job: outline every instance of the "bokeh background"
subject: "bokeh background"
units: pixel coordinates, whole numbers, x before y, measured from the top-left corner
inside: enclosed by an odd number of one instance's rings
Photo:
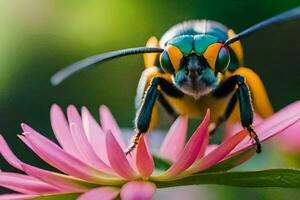
[[[20,157],[25,161],[41,166],[42,162],[36,157],[15,136],[21,132],[20,123],[25,122],[31,125],[44,134],[53,139],[49,121],[49,111],[51,104],[56,103],[65,108],[68,104],[74,104],[79,108],[84,105],[88,107],[96,117],[99,104],[107,104],[122,127],[131,127],[135,115],[134,102],[136,87],[143,68],[142,56],[132,56],[111,61],[75,76],[56,87],[51,86],[49,79],[54,72],[71,63],[88,56],[111,50],[144,45],[147,39],[153,35],[159,37],[171,26],[184,20],[205,18],[219,21],[234,29],[238,32],[262,20],[289,9],[300,5],[300,0],[283,1],[279,0],[253,0],[249,1],[235,0],[201,0],[195,1],[187,0],[183,1],[177,0],[168,1],[154,0],[150,1],[130,0],[89,0],[85,1],[73,0],[66,1],[52,0],[0,0],[0,131]],[[270,27],[242,40],[244,46],[246,65],[251,67],[262,77],[273,105],[276,110],[300,98],[300,55],[300,18]],[[240,188],[220,186],[197,186],[185,188],[177,188],[177,193],[186,194],[185,199],[288,199],[299,197],[300,192],[295,189],[269,188]],[[239,169],[254,169],[283,166],[287,165],[281,153],[273,147],[264,147],[264,153],[257,156]],[[3,161],[0,157],[0,168],[6,170],[13,170]],[[171,191],[160,191],[155,198],[160,200]],[[170,120],[162,112],[162,119],[166,118],[167,123],[160,123],[160,127],[168,127]],[[177,195],[178,200],[183,196]],[[1,188],[0,193],[6,191]]]

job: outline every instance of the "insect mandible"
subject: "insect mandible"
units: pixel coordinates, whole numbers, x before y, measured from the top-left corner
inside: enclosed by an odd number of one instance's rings
[[[145,47],[132,48],[114,51],[86,58],[61,70],[52,77],[51,82],[56,85],[75,73],[101,62],[118,57],[136,54],[144,54],[145,69],[142,74],[138,86],[136,100],[136,111],[135,127],[136,133],[126,153],[130,153],[137,145],[141,134],[147,133],[155,124],[157,119],[157,102],[159,102],[171,116],[186,115],[191,118],[202,116],[209,107],[212,118],[211,133],[224,122],[232,123],[239,122],[249,133],[257,152],[261,152],[261,145],[253,126],[253,116],[254,110],[260,117],[265,118],[271,115],[273,111],[262,81],[256,73],[243,65],[243,49],[239,40],[253,33],[270,25],[295,18],[300,16],[300,6],[261,22],[237,34],[231,29],[218,22],[207,20],[195,20],[183,22],[172,27],[163,35],[159,41],[154,37],[150,38]]]

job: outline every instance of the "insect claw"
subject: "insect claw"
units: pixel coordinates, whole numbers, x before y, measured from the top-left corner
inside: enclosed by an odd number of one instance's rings
[[[127,157],[129,155],[131,158],[132,156],[132,150],[128,149],[127,149],[125,153]]]
[[[129,155],[127,154],[131,155],[131,153],[136,147],[138,145],[139,139],[142,133],[141,132],[137,132],[133,137],[133,141],[132,143],[125,152],[126,155]]]
[[[131,157],[131,153],[133,150],[134,148],[135,150],[135,146],[132,145],[128,148],[127,149],[125,152],[126,155],[130,155]]]
[[[256,152],[257,154],[261,153],[262,149],[260,141],[257,135],[252,126],[248,126],[250,127],[247,127],[248,132],[250,133],[250,138],[251,136],[253,146],[255,146]]]

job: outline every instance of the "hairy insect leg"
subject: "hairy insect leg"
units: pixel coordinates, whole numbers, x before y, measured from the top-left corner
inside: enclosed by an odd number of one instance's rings
[[[139,139],[142,134],[141,132],[137,132],[133,137],[131,145],[128,147],[125,153],[127,155],[131,153],[136,147],[138,144]]]
[[[164,79],[160,77],[154,77],[151,81],[151,83],[146,91],[144,96],[143,101],[136,115],[135,124],[136,129],[136,133],[133,139],[132,143],[126,152],[126,154],[129,154],[138,144],[139,139],[142,133],[147,133],[151,120],[152,111],[155,103],[161,93],[159,92],[161,91],[165,92],[167,95],[175,97],[182,97],[183,93],[176,88],[173,84]]]
[[[257,153],[261,153],[262,149],[260,141],[257,135],[252,126],[253,125],[251,125],[247,127],[248,132],[249,132],[252,139],[253,139],[252,141],[253,145],[256,145],[256,151]]]
[[[251,98],[248,86],[246,85],[245,78],[242,76],[237,75],[238,77],[238,88],[237,90],[240,108],[240,112],[242,125],[243,127],[247,128],[248,132],[249,132],[251,137],[256,145],[256,152],[259,153],[261,152],[261,144],[259,139],[256,133],[253,128],[252,123],[253,125],[253,110],[251,100]]]
[[[253,140],[253,145],[256,145],[256,152],[259,153],[261,152],[261,144],[259,139],[256,133],[253,128],[252,123],[253,125],[253,111],[249,89],[247,85],[243,76],[239,75],[235,75],[231,77],[226,81],[215,91],[214,95],[217,97],[221,97],[226,95],[233,91],[237,84],[237,88],[235,92],[229,102],[222,117],[220,118],[216,124],[216,128],[223,122],[227,120],[230,116],[232,113],[237,101],[239,101],[240,115],[241,119],[241,123],[244,128],[246,128],[250,135],[250,136]]]

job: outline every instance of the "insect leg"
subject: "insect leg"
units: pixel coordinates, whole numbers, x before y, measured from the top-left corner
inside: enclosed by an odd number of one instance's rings
[[[243,127],[247,128],[247,129],[250,134],[251,138],[253,138],[255,142],[256,146],[256,152],[259,153],[261,152],[261,145],[258,137],[252,126],[253,122],[253,110],[251,100],[251,98],[248,86],[246,84],[244,76],[236,75],[238,80],[237,85],[238,83],[237,95],[239,100],[240,110],[241,122]]]
[[[160,90],[167,94],[168,95],[174,97],[178,97],[178,98],[183,96],[183,93],[176,88],[173,84],[164,79],[160,77],[154,77],[152,80],[150,85],[146,91],[144,96],[143,101],[139,110],[137,113],[135,121],[135,127],[136,133],[134,136],[133,141],[131,145],[126,152],[126,154],[130,153],[137,145],[141,134],[145,133],[148,131],[151,119],[152,110],[156,101],[160,94]]]
[[[252,126],[253,122],[253,111],[249,89],[247,85],[243,76],[239,75],[235,75],[227,79],[213,94],[217,97],[223,97],[227,95],[232,92],[235,88],[237,85],[237,88],[235,92],[229,102],[222,117],[218,120],[217,125],[218,125],[227,120],[230,116],[237,102],[238,99],[239,102],[241,122],[242,126],[247,129],[250,134],[251,138],[255,141],[257,154],[261,152],[261,145],[256,133],[255,132]]]

